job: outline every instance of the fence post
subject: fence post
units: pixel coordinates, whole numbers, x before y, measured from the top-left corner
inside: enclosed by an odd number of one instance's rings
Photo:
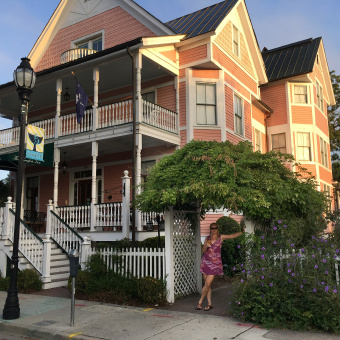
[[[89,256],[90,256],[91,250],[91,240],[87,234],[84,238],[83,244],[82,242],[81,245],[81,251],[80,264],[82,269],[85,269],[85,266]]]
[[[197,290],[200,294],[201,293],[202,289],[202,275],[200,271],[200,267],[202,254],[201,232],[200,223],[200,210],[198,209],[197,211],[198,215],[197,222],[195,230],[195,235],[196,255],[196,262],[197,286]]]
[[[46,229],[45,238],[43,241],[43,267],[42,280],[44,283],[51,282],[50,272],[51,256],[51,232],[52,228],[51,223],[51,212],[53,209],[52,199],[51,201],[50,199],[47,205],[47,210]]]
[[[167,296],[167,300],[169,303],[173,303],[175,299],[174,292],[174,273],[173,250],[173,241],[174,237],[173,232],[173,218],[174,216],[173,207],[169,207],[165,211],[165,216],[164,214],[165,220],[165,265],[166,274]]]
[[[13,206],[12,197],[8,196],[10,197],[7,197],[7,202],[5,202],[4,219],[3,229],[2,234],[3,239],[8,239],[10,235],[9,236],[10,230],[10,219],[9,221],[10,216],[9,213],[10,215],[9,209],[12,209]]]
[[[129,172],[126,170],[124,172],[124,177],[122,177],[122,189],[123,187],[122,193],[122,222],[121,220],[122,226],[122,231],[125,238],[129,238],[130,232],[130,187],[131,177],[128,176]]]

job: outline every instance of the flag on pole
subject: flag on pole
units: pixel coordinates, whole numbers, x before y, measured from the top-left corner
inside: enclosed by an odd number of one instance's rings
[[[76,111],[77,121],[79,125],[81,122],[82,117],[83,117],[87,106],[88,100],[88,98],[84,90],[78,82],[77,78],[75,78],[76,82]]]

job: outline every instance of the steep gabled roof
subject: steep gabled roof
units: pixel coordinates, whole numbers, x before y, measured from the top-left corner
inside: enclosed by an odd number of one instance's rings
[[[262,54],[266,69],[267,76],[269,81],[270,82],[312,72],[320,44],[321,38],[313,39],[312,38],[269,50],[264,50]]]
[[[177,34],[187,34],[186,39],[190,38],[206,33],[210,32],[215,30],[238,1],[239,0],[227,0],[216,4],[197,11],[193,13],[183,16],[165,23],[166,27],[167,26]]]

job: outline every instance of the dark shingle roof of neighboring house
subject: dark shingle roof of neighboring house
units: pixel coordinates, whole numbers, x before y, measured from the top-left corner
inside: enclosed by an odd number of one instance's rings
[[[270,50],[265,49],[262,53],[268,79],[269,82],[274,81],[307,73],[312,72],[315,61],[320,44],[322,38],[310,39],[301,41]]]
[[[165,24],[177,34],[187,34],[186,39],[190,38],[212,31],[214,31],[238,1],[239,0],[226,0],[195,12],[167,22]]]

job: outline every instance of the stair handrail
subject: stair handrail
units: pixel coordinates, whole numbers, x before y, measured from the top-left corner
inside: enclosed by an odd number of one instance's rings
[[[43,240],[20,218],[19,239],[18,251],[24,256],[37,271],[41,274],[43,273],[43,247],[44,249]],[[12,209],[8,209],[11,213],[12,218],[10,218],[10,228],[9,239],[13,244],[14,234],[14,225],[15,211]],[[29,240],[28,245],[25,241],[26,241]]]
[[[71,249],[77,249],[80,253],[81,249],[81,243],[85,241],[81,236],[64,221],[53,211],[51,209],[51,237],[58,245],[62,250],[68,254]]]

